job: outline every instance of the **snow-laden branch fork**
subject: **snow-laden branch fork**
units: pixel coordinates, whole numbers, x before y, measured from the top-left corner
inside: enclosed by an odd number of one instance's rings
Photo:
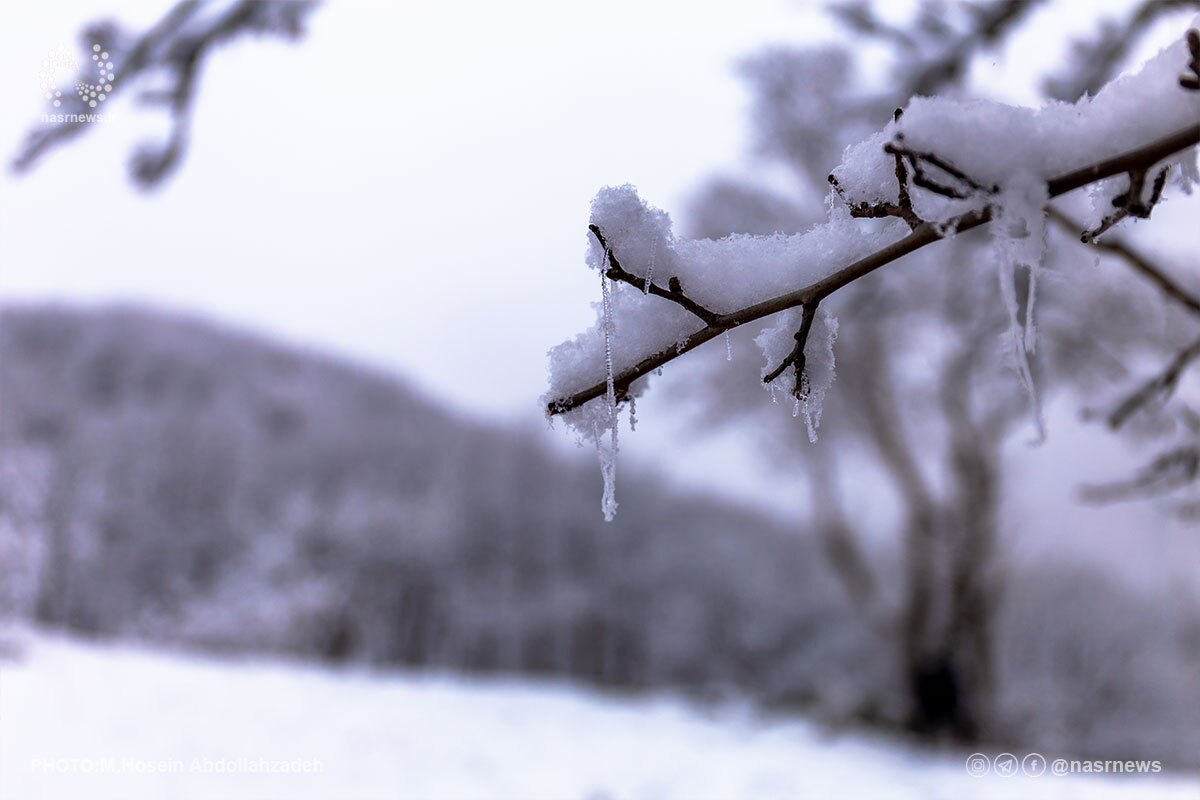
[[[958,214],[944,222],[921,221],[903,238],[874,251],[807,285],[729,313],[715,313],[687,295],[686,288],[678,284],[665,289],[650,282],[649,292],[677,303],[704,323],[703,327],[674,344],[655,352],[613,376],[612,383],[618,398],[625,397],[632,383],[722,334],[740,326],[796,307],[813,308],[836,291],[909,254],[942,239],[988,223],[993,219],[993,206]],[[1046,182],[1046,196],[1053,198],[1115,176],[1126,175],[1143,175],[1158,163],[1200,142],[1200,121],[1144,145],[1057,176]],[[610,382],[606,379],[568,395],[550,400],[546,408],[550,415],[564,414],[606,394]],[[649,281],[625,271],[597,225],[593,230],[609,259],[608,278],[623,281],[644,290]]]
[[[1128,218],[1148,218],[1174,179],[1185,189],[1200,182],[1196,153],[1200,140],[1199,30],[1191,30],[1140,68],[1072,104],[1053,102],[1037,110],[988,101],[916,96],[879,131],[849,148],[829,175],[828,219],[799,234],[694,239],[675,236],[669,215],[643,201],[632,186],[602,188],[592,203],[587,264],[600,274],[602,301],[597,325],[550,350],[551,386],[542,399],[549,416],[564,415],[568,425],[597,444],[605,480],[604,513],[610,519],[616,508],[613,492],[619,414],[627,402],[632,428],[634,399],[647,387],[645,377],[688,352],[747,323],[774,317],[755,341],[767,359],[761,374],[765,386],[794,396],[793,416],[803,413],[810,439],[815,440],[824,398],[833,383],[838,322],[824,302],[841,289],[940,240],[991,223],[991,250],[1009,330],[1005,355],[1027,395],[1040,436],[1045,433],[1030,356],[1036,347],[1035,300],[1046,247],[1051,199],[1090,185],[1091,213],[1082,221],[1081,240],[1089,244]],[[1165,287],[1170,283],[1162,270],[1138,269]],[[1170,371],[1158,384],[1166,392],[1178,378]],[[1197,356],[1189,351],[1179,362],[1176,373]],[[1200,28],[1200,16],[1188,27]]]

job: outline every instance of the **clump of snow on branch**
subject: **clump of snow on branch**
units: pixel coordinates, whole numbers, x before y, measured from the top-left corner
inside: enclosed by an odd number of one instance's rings
[[[981,186],[1003,188],[1016,176],[1036,176],[1044,181],[1139,147],[1200,120],[1200,93],[1180,91],[1177,74],[1188,58],[1187,46],[1181,37],[1134,73],[1117,78],[1092,97],[1084,96],[1074,103],[1053,101],[1038,110],[982,100],[960,101],[937,97],[915,97],[905,109],[902,117],[862,143],[847,148],[842,164],[833,171],[848,202],[897,202],[894,158],[884,152],[884,145],[900,141],[907,149],[934,154],[955,166]],[[913,206],[922,219],[942,223],[965,211],[985,206],[996,201],[978,192],[966,199],[947,198],[930,192],[915,191]],[[1086,222],[1091,228],[1113,209],[1112,198],[1129,188],[1128,177],[1118,176],[1103,181],[1093,195],[1093,217]],[[1196,181],[1196,147],[1161,162],[1179,177]],[[1191,24],[1200,26],[1200,15]]]
[[[824,308],[819,308],[816,313],[805,350],[806,359],[801,386],[797,388],[795,370],[787,370],[768,386],[774,398],[780,393],[789,398],[796,397],[797,411],[803,414],[810,442],[816,443],[825,395],[832,386],[836,375],[835,368],[834,345],[838,331],[838,319]],[[774,365],[781,363],[787,358],[795,343],[793,336],[802,324],[802,309],[791,309],[776,316],[774,325],[763,330],[756,340],[766,359],[761,375],[765,378]]]

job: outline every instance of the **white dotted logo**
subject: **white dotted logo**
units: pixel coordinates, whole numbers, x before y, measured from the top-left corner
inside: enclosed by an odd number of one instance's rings
[[[78,69],[78,63],[72,53],[64,45],[50,50],[38,73],[39,85],[45,99],[57,108],[62,106],[63,95],[59,85],[60,78],[65,74],[72,74]],[[96,83],[90,83],[79,81],[74,84],[75,93],[86,106],[95,108],[106,100],[112,92],[115,79],[114,64],[110,59],[110,54],[99,44],[93,44],[91,56],[97,70]]]
[[[73,55],[64,45],[51,49],[41,64],[41,68],[38,73],[39,85],[45,99],[52,102],[53,106],[60,107],[62,94],[58,89],[58,80],[60,73],[65,72],[73,73],[77,69],[78,64]]]

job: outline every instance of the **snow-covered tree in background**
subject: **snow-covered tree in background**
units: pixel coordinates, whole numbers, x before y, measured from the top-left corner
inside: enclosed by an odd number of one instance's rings
[[[756,365],[718,363],[672,387],[683,404],[735,420],[751,415],[761,429],[805,466],[814,520],[837,575],[891,644],[910,725],[923,730],[946,728],[963,737],[1005,737],[1003,714],[994,708],[994,631],[1001,578],[995,560],[1001,447],[1014,427],[1029,419],[1036,439],[1042,438],[1041,398],[1062,386],[1081,390],[1115,429],[1136,416],[1143,427],[1184,437],[1130,487],[1195,475],[1195,443],[1185,403],[1163,403],[1200,347],[1188,344],[1200,308],[1183,275],[1163,267],[1121,236],[1125,217],[1144,218],[1166,194],[1185,195],[1198,177],[1195,146],[1200,136],[1200,21],[1179,13],[1189,3],[1145,3],[1075,48],[1075,60],[1045,84],[1055,99],[1035,110],[996,103],[971,75],[980,52],[1018,42],[1038,3],[999,2],[984,4],[923,3],[910,19],[889,20],[864,3],[846,3],[833,10],[854,32],[851,45],[771,50],[747,62],[761,151],[789,169],[788,192],[744,182],[718,181],[696,205],[697,233],[722,239],[685,239],[629,186],[601,190],[593,204],[587,263],[602,276],[597,326],[552,351],[547,409],[596,443],[605,477],[604,512],[611,518],[619,416],[645,390],[649,375],[702,343],[753,338],[764,356]],[[903,601],[890,602],[855,531],[839,497],[850,495],[840,463],[856,444],[865,446],[902,501]],[[1177,41],[1131,74],[1116,79],[1146,28],[1175,14]],[[1143,385],[1129,377],[1139,357],[1165,351],[1166,368]],[[861,78],[890,55],[892,68],[883,79]],[[822,414],[825,397],[836,397],[836,411]],[[1051,200],[1087,186],[1087,196]],[[784,414],[771,413],[771,400],[783,402]]]

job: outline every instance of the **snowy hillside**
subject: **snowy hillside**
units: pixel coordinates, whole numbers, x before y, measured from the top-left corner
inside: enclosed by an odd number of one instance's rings
[[[965,754],[952,751],[932,754],[880,738],[829,737],[808,723],[763,718],[732,706],[710,712],[666,695],[634,699],[600,694],[556,684],[320,669],[279,662],[224,662],[24,633],[7,635],[0,651],[0,798],[39,798],[334,798],[790,798],[841,796],[907,798],[1196,798],[1200,780],[1184,777],[970,777],[964,768]]]

